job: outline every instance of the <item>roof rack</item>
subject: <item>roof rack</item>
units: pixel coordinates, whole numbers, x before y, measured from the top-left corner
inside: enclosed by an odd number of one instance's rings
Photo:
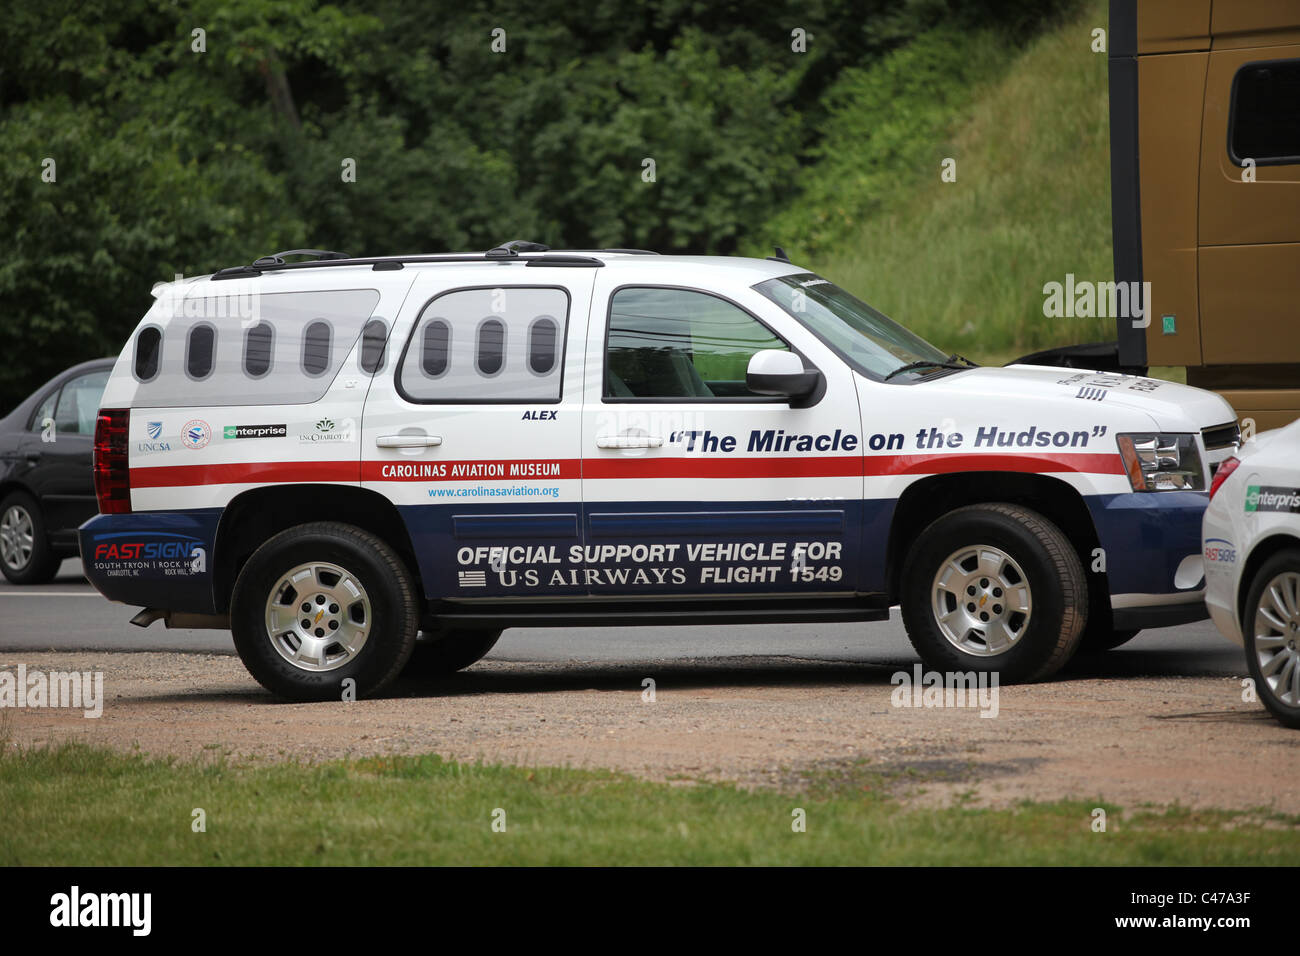
[[[512,240],[488,250],[485,255],[490,258],[517,257],[520,251],[529,252],[548,252],[551,248],[543,244],[524,240]]]
[[[323,267],[371,265],[373,271],[395,271],[403,269],[406,264],[425,263],[492,262],[503,265],[519,263],[529,267],[603,267],[605,263],[592,256],[563,253],[549,253],[549,247],[524,240],[513,240],[482,253],[470,254],[445,254],[360,258],[349,258],[346,254],[319,250],[292,250],[257,259],[252,264],[221,269],[212,275],[213,280],[259,277],[264,272]],[[292,255],[311,255],[315,258],[287,263],[284,257]],[[541,254],[522,257],[520,251]]]
[[[276,253],[270,256],[262,257],[254,261],[253,266],[285,265],[285,257],[302,255],[310,257],[315,260],[342,260],[350,258],[346,253],[312,249],[295,249]]]

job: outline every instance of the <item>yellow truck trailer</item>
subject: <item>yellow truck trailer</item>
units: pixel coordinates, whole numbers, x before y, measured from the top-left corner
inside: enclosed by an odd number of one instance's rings
[[[1150,366],[1185,366],[1188,383],[1217,391],[1261,431],[1300,418],[1300,0],[1110,0],[1109,71],[1113,234],[1116,283],[1148,283],[1149,297],[1142,319],[1118,318],[1118,367],[1143,371]]]

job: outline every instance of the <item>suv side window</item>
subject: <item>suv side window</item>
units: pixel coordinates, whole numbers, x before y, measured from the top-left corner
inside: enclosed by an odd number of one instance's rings
[[[322,399],[344,361],[356,345],[381,296],[374,288],[203,297],[155,305],[165,317],[165,329],[151,323],[139,331],[135,345],[136,407],[308,404]]]
[[[438,295],[424,307],[405,346],[397,376],[398,390],[406,400],[422,403],[557,402],[561,399],[563,353],[569,306],[568,292],[557,287],[514,287],[459,289]]]
[[[66,383],[60,392],[54,416],[57,434],[72,434],[93,435],[100,402],[110,374],[108,369],[79,376]],[[44,416],[41,409],[38,413],[37,426]]]
[[[771,396],[757,396],[744,384],[749,360],[757,351],[769,349],[789,350],[789,345],[746,311],[724,299],[702,291],[650,287],[619,289],[611,299],[604,380],[605,400],[683,399],[697,401],[740,398],[772,401]]]

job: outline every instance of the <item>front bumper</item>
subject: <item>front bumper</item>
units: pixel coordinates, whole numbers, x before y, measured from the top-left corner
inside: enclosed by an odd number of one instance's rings
[[[1207,509],[1203,524],[1203,550],[1206,556],[1207,582],[1205,599],[1210,616],[1220,633],[1239,646],[1245,646],[1237,598],[1242,586],[1242,574],[1248,541],[1245,530],[1238,523],[1243,512],[1243,501],[1235,475],[1228,479],[1234,488],[1226,493],[1222,488]]]
[[[1209,496],[1201,492],[1157,492],[1098,496],[1086,499],[1103,552],[1115,627],[1119,629],[1161,627],[1189,623],[1209,617],[1205,604],[1205,579],[1201,548],[1201,523]]]

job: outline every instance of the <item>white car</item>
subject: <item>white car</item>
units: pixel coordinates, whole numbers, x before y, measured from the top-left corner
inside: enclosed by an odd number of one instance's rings
[[[1211,468],[1235,450],[1238,429],[1231,406],[1211,392],[1142,377],[1039,366],[978,367],[931,345],[830,282],[785,259],[666,256],[624,250],[564,251],[516,241],[483,253],[354,259],[310,250],[164,284],[118,359],[98,412],[95,475],[101,513],[79,531],[86,576],[109,599],[143,607],[135,622],[230,629],[247,668],[270,690],[297,699],[377,692],[413,659],[425,670],[452,671],[480,659],[507,626],[886,620],[895,603],[923,660],[940,672],[997,671],[1004,682],[1046,679],[1081,646],[1106,650],[1140,630],[1205,618],[1200,532]]]
[[[1244,648],[1249,671],[1261,701],[1285,725],[1300,728],[1300,420],[1285,427],[1261,433],[1220,466],[1211,486],[1211,501],[1203,520],[1203,551],[1207,574],[1206,601],[1212,620],[1224,635]]]

